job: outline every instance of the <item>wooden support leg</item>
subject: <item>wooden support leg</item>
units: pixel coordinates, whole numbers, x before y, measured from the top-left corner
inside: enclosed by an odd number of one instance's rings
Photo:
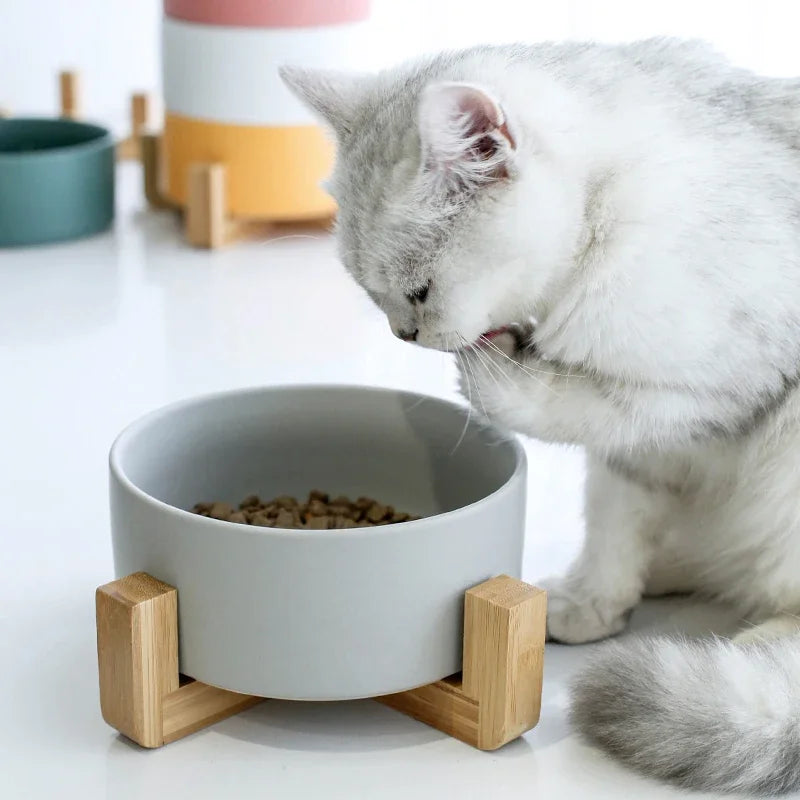
[[[466,591],[465,605],[463,667],[462,679],[450,678],[414,690],[375,699],[482,750],[494,750],[535,726],[539,718],[541,701],[546,615],[546,595],[544,591],[507,576],[499,576]]]
[[[81,106],[81,94],[80,77],[78,73],[74,71],[62,71],[59,76],[60,100],[60,116],[72,119],[78,119],[81,115],[82,111]]]
[[[180,686],[178,663],[177,590],[143,573],[136,573],[98,588],[96,595],[97,636],[101,711],[106,722],[143,747],[154,748],[177,739],[260,702],[262,698],[234,693],[192,681]]]
[[[227,238],[228,221],[226,214],[226,194],[227,172],[224,164],[213,164],[204,163],[191,165],[189,172],[188,198],[185,221],[186,236],[189,243],[197,247],[212,248],[222,247]]]
[[[130,135],[117,144],[117,157],[123,159],[141,160],[143,156],[142,149],[142,139],[146,131],[152,123],[152,110],[153,104],[151,95],[144,93],[136,93],[131,96],[131,106],[130,110],[131,128]]]
[[[375,699],[482,750],[495,750],[535,726],[540,714],[545,630],[546,598],[544,591],[507,576],[499,576],[470,589],[465,596],[464,654],[463,677],[456,676],[408,691]],[[263,698],[226,691],[195,681],[179,686],[178,663],[177,590],[143,573],[137,573],[97,589],[97,622],[101,707],[105,721],[144,747],[159,747],[260,702]]]
[[[144,133],[140,138],[143,178],[143,185],[145,197],[149,206],[156,209],[175,208],[174,204],[165,198],[161,192],[162,180],[162,166],[163,162],[162,151],[162,139],[160,135]]]

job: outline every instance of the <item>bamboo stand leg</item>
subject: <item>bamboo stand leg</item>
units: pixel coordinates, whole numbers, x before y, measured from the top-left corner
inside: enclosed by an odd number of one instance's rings
[[[202,164],[192,164],[189,171],[188,197],[185,220],[185,231],[188,242],[197,247],[214,249],[222,246],[228,239],[228,221],[226,211],[227,170],[223,164]]]
[[[143,187],[146,200],[150,207],[157,209],[175,208],[175,206],[161,194],[163,157],[162,152],[162,140],[160,135],[144,133],[141,137],[140,143],[142,163]]]
[[[59,75],[60,103],[60,116],[70,119],[78,119],[81,115],[82,111],[81,104],[81,94],[80,75],[74,71],[62,71]]]
[[[144,93],[136,93],[131,96],[130,107],[131,134],[117,144],[117,157],[121,159],[142,160],[142,138],[152,121],[152,113],[153,101],[151,95]]]
[[[463,673],[460,680],[457,676],[416,689],[375,699],[432,726],[481,750],[495,750],[535,726],[539,719],[542,687],[546,613],[546,595],[544,591],[507,576],[498,576],[467,591],[465,597]]]
[[[482,750],[494,750],[532,728],[538,722],[541,698],[545,630],[546,596],[543,591],[508,576],[498,576],[466,591],[465,616],[463,678],[458,676],[377,700]],[[98,588],[96,600],[101,709],[106,722],[144,747],[159,747],[260,702],[263,698],[223,690],[195,681],[180,686],[178,670],[177,590],[143,573],[137,573]]]
[[[101,711],[106,722],[143,747],[154,748],[178,739],[256,704],[263,699],[224,690],[193,681],[180,686],[178,663],[177,590],[143,573],[137,573],[98,588],[96,595],[97,636]]]

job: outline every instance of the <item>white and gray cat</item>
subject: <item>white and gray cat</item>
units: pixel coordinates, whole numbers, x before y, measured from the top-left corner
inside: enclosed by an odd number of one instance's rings
[[[459,352],[464,392],[497,423],[542,440],[583,445],[588,454],[585,546],[566,577],[549,585],[549,634],[556,640],[578,644],[620,632],[643,594],[689,590],[730,601],[755,624],[732,642],[648,639],[608,647],[574,685],[573,720],[589,739],[643,772],[696,789],[776,793],[800,787],[800,390],[800,81],[763,78],[733,67],[702,44],[659,39],[618,46],[573,43],[481,48],[446,54],[369,77],[283,69],[284,81],[334,129],[339,150],[330,190],[339,203],[338,236],[343,263],[389,318],[394,334],[424,346]]]

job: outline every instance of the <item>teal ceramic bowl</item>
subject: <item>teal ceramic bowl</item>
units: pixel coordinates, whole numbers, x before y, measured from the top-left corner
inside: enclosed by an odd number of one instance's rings
[[[114,212],[114,175],[115,157],[114,142],[109,131],[96,125],[55,118],[0,119],[0,246],[21,246],[70,239],[101,232],[110,226]]]

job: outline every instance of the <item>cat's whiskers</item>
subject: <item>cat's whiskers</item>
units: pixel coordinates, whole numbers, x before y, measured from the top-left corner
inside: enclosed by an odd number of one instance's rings
[[[487,352],[483,356],[481,353],[481,347],[475,347],[469,343],[462,337],[465,343],[476,356],[490,374],[492,374],[490,368],[493,367],[513,387],[514,383],[514,379],[508,370],[504,369],[502,363],[497,361],[493,358],[492,354]],[[508,360],[525,372],[524,367],[516,362],[509,358]],[[480,340],[490,343],[488,339],[480,336]]]
[[[538,375],[558,376],[558,373],[552,370],[538,370],[529,368],[509,356],[490,340],[481,335],[480,340],[485,343],[495,351],[504,357],[516,367],[533,380],[546,389],[557,396],[559,394],[546,382]],[[561,375],[561,377],[570,377]]]
[[[469,384],[469,380],[465,381],[467,386],[468,400],[467,413],[464,425],[460,435],[450,454],[452,456],[456,451],[462,442],[465,436],[471,419],[472,401],[471,388]],[[449,335],[445,335],[445,346],[450,350]],[[461,355],[457,349],[455,352],[463,369],[463,362],[461,359]]]
[[[499,372],[500,376],[505,378],[510,384],[514,384],[512,378],[504,372],[500,365],[494,364],[490,358],[484,358],[480,352],[480,348],[470,348],[471,355],[474,355],[494,382],[499,392],[501,388],[492,370],[492,366]],[[459,334],[464,343],[465,347],[469,347],[469,343]]]
[[[457,348],[455,351],[461,362],[472,377],[484,415],[488,418],[488,413],[483,400],[482,395],[477,377],[469,358],[467,357],[462,348]]]
[[[550,369],[538,369],[529,367],[514,359],[497,346],[491,339],[481,335],[479,340],[495,351],[513,364],[513,365],[532,377],[534,377],[538,374],[548,375],[559,374]],[[563,375],[561,377],[568,377]]]

